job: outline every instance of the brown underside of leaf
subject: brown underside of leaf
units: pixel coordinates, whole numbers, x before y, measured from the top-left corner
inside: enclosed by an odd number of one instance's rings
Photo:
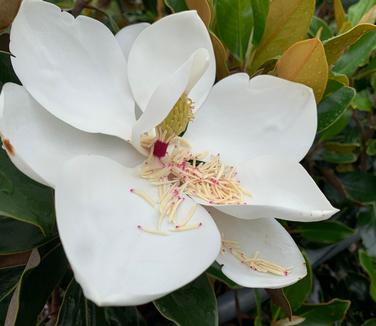
[[[189,9],[193,10],[197,10],[197,12],[200,17],[203,21],[207,27],[209,27],[211,20],[212,17],[211,8],[207,0],[186,0],[186,3]]]
[[[5,28],[9,26],[12,22],[17,13],[21,3],[21,0],[0,0],[0,30]]]
[[[328,66],[323,45],[319,39],[315,38],[298,42],[291,46],[282,56],[278,61],[276,65],[276,74],[280,77],[292,81],[304,84],[312,88],[317,102],[321,100],[326,87],[328,76]]]
[[[220,80],[226,77],[230,74],[227,64],[227,62],[228,54],[223,44],[222,43],[214,33],[210,32],[210,35],[213,46],[214,51],[216,60],[216,74],[217,80]]]

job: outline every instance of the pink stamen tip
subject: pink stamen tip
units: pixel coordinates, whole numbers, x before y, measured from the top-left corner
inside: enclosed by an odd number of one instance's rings
[[[137,228],[142,230],[143,229],[141,225],[137,225]]]
[[[178,225],[175,226],[176,230],[177,229],[181,227]]]
[[[203,225],[201,221],[198,226],[201,227]]]
[[[288,272],[286,271],[284,271],[284,275],[287,276],[288,274]]]
[[[130,192],[134,192],[134,189],[132,188],[129,189]]]

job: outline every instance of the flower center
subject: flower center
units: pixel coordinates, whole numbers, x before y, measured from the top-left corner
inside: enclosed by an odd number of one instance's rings
[[[159,217],[153,227],[138,225],[137,227],[141,230],[148,233],[166,236],[173,232],[179,232],[195,230],[202,226],[202,222],[191,223],[197,207],[196,203],[191,207],[185,216],[179,219],[177,213],[185,199],[184,195],[197,198],[209,204],[226,205],[240,205],[247,204],[245,198],[250,197],[251,193],[242,187],[236,177],[237,172],[234,167],[225,164],[220,160],[220,155],[210,156],[206,153],[193,153],[189,143],[180,137],[193,117],[192,111],[193,107],[192,102],[184,93],[164,121],[156,127],[156,137],[146,134],[141,137],[141,146],[149,153],[140,170],[141,177],[146,179],[158,188],[158,199],[154,199],[146,193],[138,189],[130,189],[130,191],[144,200],[151,206],[159,211]],[[238,245],[228,246],[235,241],[222,240],[222,253],[227,249],[240,261],[256,271],[273,273],[279,275],[287,275],[289,270],[265,260],[259,259],[257,254],[253,259],[245,255]]]

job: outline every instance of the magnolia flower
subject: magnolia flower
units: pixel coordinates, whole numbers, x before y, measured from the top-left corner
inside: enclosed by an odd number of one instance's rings
[[[13,67],[23,86],[10,83],[4,85],[0,101],[0,125],[4,147],[15,165],[28,176],[55,189],[57,224],[62,243],[77,280],[87,297],[99,305],[137,305],[156,299],[190,282],[203,272],[216,260],[223,265],[223,273],[239,284],[248,287],[278,288],[294,283],[306,274],[303,257],[290,236],[274,218],[296,221],[316,221],[326,219],[336,212],[307,173],[299,163],[313,143],[316,130],[316,107],[312,91],[305,86],[270,76],[259,76],[250,80],[247,74],[235,74],[218,82],[214,87],[215,61],[209,34],[195,11],[188,11],[168,16],[151,25],[139,24],[126,27],[115,36],[100,22],[84,16],[74,17],[51,4],[40,0],[25,0],[12,26],[10,47]]]

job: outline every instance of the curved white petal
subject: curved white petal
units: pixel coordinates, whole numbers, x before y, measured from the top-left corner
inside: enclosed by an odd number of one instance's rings
[[[58,229],[64,248],[77,280],[83,288],[85,295],[99,305],[136,305],[145,303],[158,298],[188,283],[198,276],[214,261],[220,250],[220,237],[216,225],[205,209],[199,206],[193,217],[192,223],[203,222],[199,229],[183,232],[174,232],[166,236],[150,234],[138,229],[138,225],[155,229],[159,214],[158,208],[153,208],[141,198],[129,190],[132,188],[143,191],[152,198],[157,199],[157,188],[139,177],[134,169],[128,169],[111,160],[96,156],[81,156],[67,163],[56,188],[56,208]],[[177,212],[179,218],[184,218],[194,202],[187,198]]]
[[[64,162],[78,155],[90,154],[107,156],[126,166],[135,166],[141,162],[143,158],[132,146],[119,138],[100,134],[87,133],[70,126],[53,116],[42,108],[29,94],[23,87],[12,83],[8,83],[3,86],[2,96],[4,100],[4,107],[3,114],[0,120],[0,128],[4,144],[12,147],[12,151],[8,151],[9,157],[21,171],[37,181],[55,187],[57,177]]]
[[[225,160],[234,164],[263,155],[274,155],[299,161],[305,156],[313,142],[316,133],[317,115],[315,100],[312,90],[304,85],[295,83],[275,77],[266,75],[261,75],[249,80],[248,74],[240,73],[229,76],[215,85],[209,95],[207,100],[197,114],[194,120],[189,126],[184,137],[192,144],[194,151],[199,152],[209,150],[219,152]]]
[[[186,11],[180,13],[169,15],[163,18],[150,26],[140,33],[133,45],[129,54],[129,82],[136,101],[140,108],[144,111],[157,87],[178,69],[191,55],[195,51],[200,48],[206,49],[209,54],[209,66],[206,72],[193,88],[188,95],[193,101],[196,107],[200,106],[205,99],[215,79],[215,60],[214,53],[209,34],[205,25],[199,17],[196,11]]]
[[[329,202],[311,177],[299,163],[284,159],[272,157],[260,157],[239,165],[237,169],[238,173],[237,177],[242,187],[251,192],[252,196],[246,196],[246,202],[242,205],[225,205],[221,206],[205,203],[200,200],[196,201],[209,206],[214,206],[218,209],[228,214],[244,219],[273,218],[273,217],[287,220],[307,222],[312,221],[318,221],[327,219],[338,211]]]
[[[241,249],[247,256],[252,257],[259,251],[259,259],[264,259],[281,266],[285,268],[291,268],[290,272],[286,275],[281,276],[268,273],[258,272],[251,269],[237,259],[227,250],[217,258],[218,263],[223,264],[222,270],[224,274],[238,284],[242,286],[254,288],[281,288],[292,284],[303,278],[306,274],[306,267],[304,259],[299,249],[287,231],[274,219],[241,220],[222,213],[211,208],[210,212],[225,240],[237,241]]]
[[[207,50],[202,48],[195,51],[184,64],[158,86],[151,98],[145,110],[133,127],[132,140],[133,145],[142,153],[142,149],[140,146],[140,135],[151,130],[164,120],[183,93],[187,94],[196,82],[205,72],[208,66],[210,60],[209,55]]]
[[[132,46],[138,35],[147,27],[151,25],[148,23],[136,23],[138,24],[133,24],[125,27],[120,30],[115,36],[119,44],[126,59],[127,61],[128,59],[129,53]]]
[[[23,85],[39,103],[58,118],[82,130],[90,132],[98,132],[117,136],[126,140],[130,138],[132,126],[135,120],[134,113],[134,102],[132,98],[127,79],[127,67],[125,59],[118,43],[107,27],[98,21],[88,17],[82,16],[75,18],[67,12],[62,12],[60,8],[45,1],[35,0],[24,1],[12,25],[10,37],[10,48],[13,55],[12,62],[14,68]]]

